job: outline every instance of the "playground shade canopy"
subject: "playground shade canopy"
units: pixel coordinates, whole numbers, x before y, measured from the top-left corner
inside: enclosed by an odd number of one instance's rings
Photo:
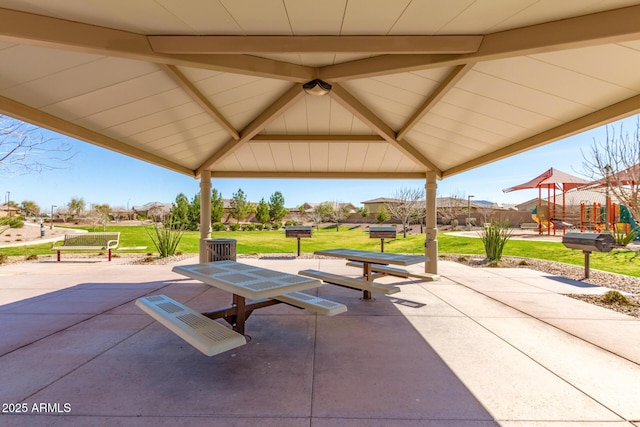
[[[640,1],[491,0],[444,2],[405,0],[379,2],[338,0],[323,2],[288,0],[121,0],[99,1],[73,0],[0,0],[0,113],[194,177],[211,170],[211,177],[361,178],[444,178],[632,115],[640,111]],[[303,85],[320,78],[311,91],[320,97],[306,93]]]
[[[585,185],[588,181],[583,179],[558,170],[554,168],[551,168],[528,182],[505,189],[503,189],[503,192],[508,192],[527,189],[543,188],[560,190],[564,192]]]

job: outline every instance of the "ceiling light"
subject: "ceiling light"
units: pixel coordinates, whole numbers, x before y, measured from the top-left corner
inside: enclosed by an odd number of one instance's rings
[[[331,85],[319,79],[315,79],[308,82],[303,85],[303,89],[307,94],[315,96],[321,96],[325,95],[329,93],[332,87]]]

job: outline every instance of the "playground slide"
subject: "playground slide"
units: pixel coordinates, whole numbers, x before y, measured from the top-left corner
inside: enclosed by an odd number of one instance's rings
[[[531,214],[532,218],[536,223],[540,224],[540,220],[536,214],[534,213]],[[546,221],[541,223],[541,228],[544,232],[545,231],[548,229]]]
[[[624,205],[620,205],[620,222],[629,224],[631,229],[637,231],[638,235],[635,240],[640,240],[640,227],[637,223],[632,216],[630,211],[628,207]]]

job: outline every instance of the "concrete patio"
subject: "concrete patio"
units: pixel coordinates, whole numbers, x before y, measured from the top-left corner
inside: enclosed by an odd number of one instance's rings
[[[0,373],[0,394],[4,412],[9,412],[9,404],[26,403],[28,413],[0,415],[3,426],[117,425],[150,426],[198,425],[253,426],[530,426],[640,426],[640,320],[566,297],[561,294],[598,291],[585,285],[525,269],[475,269],[448,262],[440,262],[441,281],[432,283],[385,277],[384,282],[399,282],[403,292],[369,302],[361,300],[358,292],[327,285],[316,290],[320,296],[346,304],[349,312],[333,317],[316,316],[281,304],[255,312],[246,324],[249,344],[209,359],[134,306],[135,298],[161,292],[199,311],[229,304],[229,294],[172,273],[170,265],[126,265],[123,259],[93,261],[70,258],[62,262],[21,263],[0,267]],[[356,275],[357,271],[338,259],[245,258],[241,261],[292,273],[309,268]],[[196,257],[179,263],[197,263]]]

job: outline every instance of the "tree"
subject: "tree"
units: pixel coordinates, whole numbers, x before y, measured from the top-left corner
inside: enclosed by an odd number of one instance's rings
[[[200,194],[196,193],[193,198],[189,206],[188,213],[188,217],[189,221],[185,229],[193,231],[199,229],[200,215]]]
[[[220,193],[214,188],[212,191],[211,202],[211,219],[213,223],[221,222],[222,218],[224,214],[224,203],[222,198],[222,194]]]
[[[21,208],[25,211],[25,215],[28,216],[37,216],[39,215],[41,210],[39,206],[33,201],[29,200],[26,200],[21,203]]]
[[[331,221],[336,223],[336,231],[339,231],[339,224],[343,221],[349,216],[350,212],[348,206],[345,204],[335,201],[329,204],[330,208],[328,212],[328,217]]]
[[[69,203],[67,205],[70,214],[73,216],[79,215],[85,210],[86,204],[83,198],[73,197]]]
[[[331,207],[327,202],[314,206],[311,215],[311,220],[318,230],[319,224],[327,218],[329,214]]]
[[[256,208],[256,219],[259,223],[263,224],[268,223],[270,219],[269,206],[265,201],[263,197],[258,204]]]
[[[56,140],[45,138],[43,130],[27,123],[0,114],[0,175],[5,176],[22,174],[62,168],[65,163],[75,156],[70,143],[65,140]]]
[[[171,221],[172,226],[180,229],[184,229],[188,226],[189,222],[189,203],[187,197],[181,192],[176,198],[172,208],[171,217]]]
[[[156,204],[156,205],[150,208],[147,213],[147,216],[151,218],[155,223],[160,222],[164,222],[165,217],[170,213],[167,210],[163,204]]]
[[[588,154],[583,153],[583,168],[585,175],[594,180],[599,180],[601,185],[611,195],[615,196],[620,204],[627,206],[635,218],[640,218],[640,117],[637,115],[635,132],[631,135],[625,131],[621,122],[620,131],[617,135],[613,126],[606,126],[606,141],[598,142],[594,141]]]
[[[278,221],[282,220],[287,213],[287,209],[284,206],[285,201],[283,196],[281,192],[277,191],[271,195],[269,203],[269,215],[273,221]]]
[[[391,217],[389,213],[384,205],[381,205],[376,214],[376,220],[378,224],[381,224],[389,220]]]
[[[424,190],[420,188],[415,188],[403,187],[396,191],[394,196],[395,200],[385,204],[386,208],[391,216],[401,221],[403,228],[403,237],[406,238],[408,225],[409,225],[412,219],[419,215],[420,209],[420,205],[424,205]]]
[[[359,207],[358,212],[364,220],[365,219],[369,216],[370,212],[368,207],[366,206],[364,206],[360,208]]]
[[[103,228],[103,231],[106,231],[106,225],[109,220],[110,206],[107,204],[93,204],[88,216],[92,224],[94,231],[97,224],[102,224]]]
[[[230,202],[230,212],[232,217],[236,219],[238,223],[246,218],[248,214],[249,210],[249,204],[246,198],[246,196],[242,189],[238,189],[238,191],[232,195],[232,198]]]
[[[458,216],[463,215],[466,211],[468,202],[465,194],[455,191],[450,194],[449,197],[438,201],[437,212],[440,216],[442,218],[443,224],[448,224],[453,222]]]

